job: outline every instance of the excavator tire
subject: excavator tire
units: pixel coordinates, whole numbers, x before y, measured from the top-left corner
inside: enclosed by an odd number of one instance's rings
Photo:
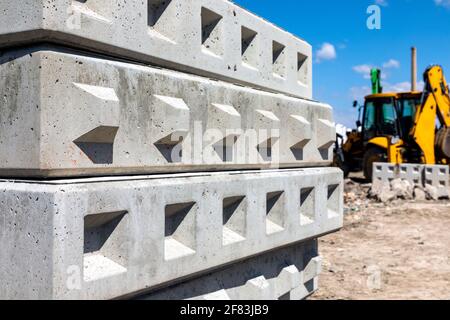
[[[372,181],[373,167],[373,163],[378,162],[386,162],[387,158],[386,150],[385,152],[382,148],[375,147],[370,147],[366,152],[364,155],[363,160],[363,167],[364,175],[366,179]]]

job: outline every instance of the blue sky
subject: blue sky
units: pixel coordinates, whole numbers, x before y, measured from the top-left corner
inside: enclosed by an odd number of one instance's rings
[[[335,109],[335,121],[353,128],[357,116],[351,102],[356,98],[361,101],[364,95],[370,91],[370,81],[367,77],[367,70],[371,65],[382,68],[384,76],[383,82],[385,90],[408,90],[410,86],[410,49],[414,44],[418,51],[418,79],[422,80],[422,73],[429,64],[441,64],[450,78],[450,0],[347,0],[343,1],[327,0],[234,0],[239,5],[267,19],[310,43],[314,49],[313,86],[315,99],[332,105]],[[366,23],[369,16],[366,12],[368,5],[377,4],[381,7],[381,30],[369,30]]]

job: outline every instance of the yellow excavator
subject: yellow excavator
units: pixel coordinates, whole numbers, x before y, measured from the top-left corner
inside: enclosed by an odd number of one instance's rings
[[[373,162],[387,162],[395,164],[409,163],[433,165],[450,163],[450,102],[449,89],[441,66],[435,65],[428,68],[424,73],[424,92],[414,91],[403,93],[382,93],[379,70],[372,70],[372,78],[373,94],[365,97],[365,105],[359,108],[360,116],[357,122],[357,129],[347,134],[347,141],[341,145],[336,147],[335,160],[336,164],[341,167],[346,175],[352,171],[363,170],[366,178],[371,180]],[[356,101],[353,106],[357,107]]]

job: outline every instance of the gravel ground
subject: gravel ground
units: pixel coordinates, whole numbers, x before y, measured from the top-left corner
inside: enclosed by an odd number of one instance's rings
[[[345,198],[346,202],[344,227],[341,231],[322,238],[319,243],[320,252],[323,258],[323,268],[318,292],[309,298],[314,300],[332,299],[348,299],[352,300],[367,299],[450,299],[450,201],[430,201],[398,200],[384,205],[366,197],[370,185],[348,180],[346,184]]]

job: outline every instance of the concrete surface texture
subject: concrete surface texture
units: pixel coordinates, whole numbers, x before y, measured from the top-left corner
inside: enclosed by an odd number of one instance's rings
[[[226,0],[147,0],[143,1],[107,0],[21,0],[19,6],[15,0],[2,0],[0,4],[2,15],[0,22],[0,46],[14,46],[32,42],[50,42],[73,46],[145,63],[151,63],[178,70],[291,95],[308,99],[312,98],[311,76],[312,72],[311,46],[303,41]]]
[[[305,298],[317,290],[318,286],[318,280],[321,270],[321,258],[318,252],[317,240],[310,240],[289,247],[283,248],[260,255],[200,277],[189,280],[166,288],[141,295],[135,298],[141,300],[261,300],[299,300]]]
[[[209,170],[327,166],[331,163],[335,134],[332,109],[329,105],[248,88],[172,71],[110,60],[54,47],[32,47],[25,49],[6,51],[0,57],[0,95],[2,99],[0,110],[3,115],[0,122],[0,146],[8,152],[0,152],[0,176],[48,177],[127,174],[143,174],[151,172],[172,172]]]
[[[374,184],[381,189],[383,184],[387,186],[394,181],[399,180],[404,180],[408,182],[412,190],[416,187],[423,187],[430,196],[436,200],[449,197],[449,165],[432,165],[410,164],[402,164],[398,165],[386,163],[374,163],[373,168],[373,180]],[[394,192],[393,197],[395,198],[396,191]],[[406,185],[403,189],[408,189]],[[401,186],[396,189],[402,189]]]
[[[169,174],[164,176],[103,178],[96,178],[60,181],[4,181],[0,183],[0,210],[2,214],[0,221],[0,260],[9,262],[0,264],[0,299],[108,299],[127,296],[173,284],[193,275],[198,276],[249,257],[323,235],[341,228],[343,220],[342,183],[342,172],[334,167],[313,169],[277,170],[184,175]],[[293,270],[292,280],[299,276],[293,268],[288,268],[287,273]],[[303,280],[315,278],[314,273]],[[304,267],[296,267],[300,272]],[[289,267],[292,263],[281,267]]]

